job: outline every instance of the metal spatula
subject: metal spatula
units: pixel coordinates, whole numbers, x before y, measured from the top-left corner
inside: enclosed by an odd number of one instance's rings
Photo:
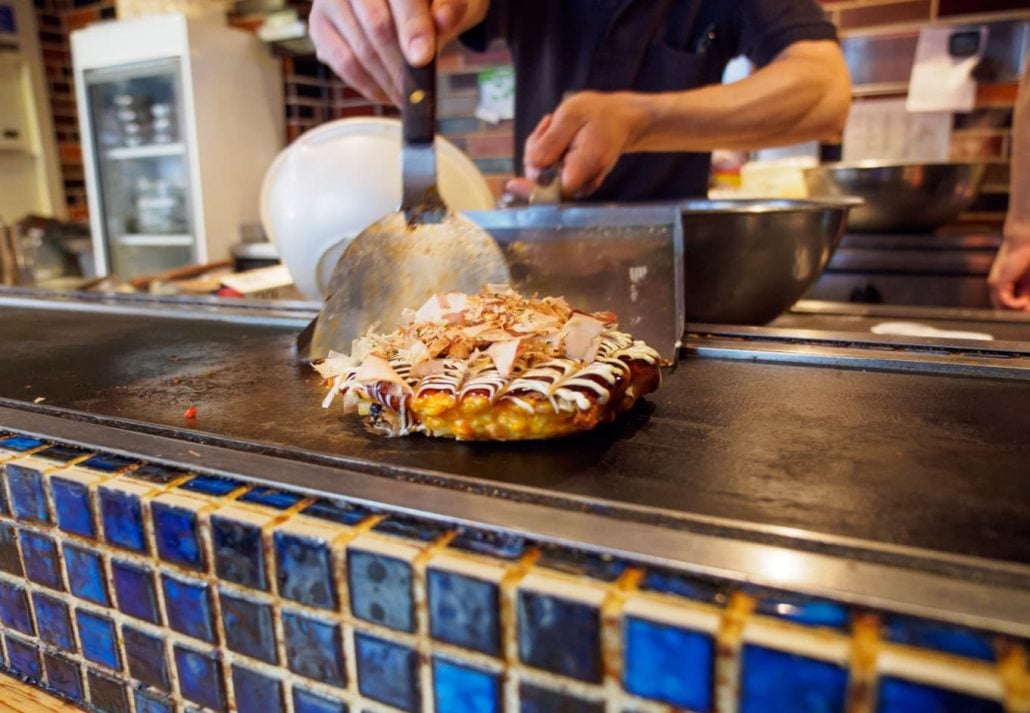
[[[495,240],[479,226],[447,209],[437,190],[436,156],[434,143],[435,129],[436,73],[435,60],[424,68],[407,67],[402,115],[402,157],[403,195],[400,210],[385,216],[358,235],[346,248],[335,268],[329,284],[329,296],[314,324],[308,349],[302,344],[305,334],[298,338],[298,351],[306,359],[326,358],[330,349],[350,353],[352,341],[375,325],[378,331],[390,331],[399,326],[403,308],[416,309],[435,293],[454,291],[476,293],[486,283],[508,283],[509,276],[503,255]]]

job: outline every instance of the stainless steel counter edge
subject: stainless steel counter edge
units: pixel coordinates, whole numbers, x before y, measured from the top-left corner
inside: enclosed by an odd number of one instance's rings
[[[110,452],[141,457],[173,466],[273,485],[285,486],[314,495],[342,497],[366,504],[393,509],[431,519],[524,535],[537,539],[620,556],[646,563],[681,568],[695,573],[826,597],[860,606],[892,610],[1030,638],[1030,592],[1026,588],[1001,586],[892,566],[632,522],[617,520],[595,513],[580,512],[374,476],[338,468],[178,440],[45,414],[0,407],[0,427]],[[329,477],[340,486],[329,492],[315,485]]]

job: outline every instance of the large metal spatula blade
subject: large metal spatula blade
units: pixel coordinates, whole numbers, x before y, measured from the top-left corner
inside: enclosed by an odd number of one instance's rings
[[[402,115],[403,135],[402,158],[403,190],[402,208],[369,226],[348,245],[335,268],[329,284],[329,295],[315,323],[307,358],[324,359],[331,350],[350,353],[352,341],[374,326],[386,332],[400,325],[402,309],[420,307],[433,293],[455,291],[474,293],[487,283],[507,283],[509,275],[501,249],[486,231],[465,218],[449,211],[441,200],[436,186],[435,123],[435,60],[424,68],[407,67]]]

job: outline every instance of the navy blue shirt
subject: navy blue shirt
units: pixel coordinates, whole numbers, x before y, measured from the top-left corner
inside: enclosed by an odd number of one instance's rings
[[[765,66],[790,44],[803,40],[836,40],[836,31],[816,0],[492,0],[485,21],[462,36],[462,42],[474,50],[483,50],[494,40],[503,39],[511,51],[516,72],[515,118],[516,168],[521,171],[524,142],[543,115],[556,109],[565,93],[584,90],[658,92],[684,90],[720,82],[726,66],[733,57],[745,55],[758,66]],[[707,192],[710,153],[641,153],[623,155],[591,200],[610,201],[660,200],[702,196]]]

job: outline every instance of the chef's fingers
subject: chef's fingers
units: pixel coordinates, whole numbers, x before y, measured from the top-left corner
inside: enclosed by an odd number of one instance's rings
[[[464,0],[433,0],[431,7],[431,14],[438,34],[443,42],[456,35],[461,22],[468,12],[468,3]]]
[[[562,193],[567,196],[581,198],[593,193],[600,186],[610,167],[601,147],[587,137],[578,136],[564,157],[561,178]]]
[[[993,263],[988,279],[992,304],[999,309],[1030,311],[1030,244],[1013,246],[1009,241],[1004,241]]]
[[[357,12],[351,3],[338,3],[334,6],[335,12],[331,14],[344,40],[361,65],[362,70],[374,81],[379,90],[380,100],[392,101],[396,104],[400,103],[400,92],[394,77],[400,78],[398,74],[392,77],[375,46],[378,40],[368,36]],[[383,10],[389,17],[389,8],[380,0]],[[375,4],[378,0],[356,3],[362,5]],[[396,95],[396,101],[391,95]]]
[[[561,108],[553,115],[545,116],[526,142],[524,161],[527,167],[543,168],[557,164],[587,120],[585,116],[576,112],[565,111]]]
[[[534,181],[528,178],[516,177],[509,180],[505,185],[505,191],[513,200],[513,202],[518,202],[527,203],[529,200],[536,185]]]
[[[362,0],[353,4],[354,13],[372,53],[377,60],[372,67],[371,73],[374,77],[387,92],[395,105],[400,105],[402,101],[402,80],[404,69],[404,61],[401,52],[397,32],[389,6],[385,0]]]
[[[415,67],[422,67],[432,59],[436,50],[436,30],[427,0],[389,0],[402,51],[407,60]]]
[[[390,101],[385,92],[367,72],[340,32],[334,20],[323,11],[319,11],[317,2],[309,18],[309,31],[316,47],[318,59],[330,67],[339,77],[366,97],[384,103]],[[322,7],[331,3],[321,3]]]
[[[1030,294],[1015,295],[1016,286],[1013,282],[1008,284],[991,287],[991,299],[993,306],[997,309],[1003,309],[1025,311],[1030,310]]]

